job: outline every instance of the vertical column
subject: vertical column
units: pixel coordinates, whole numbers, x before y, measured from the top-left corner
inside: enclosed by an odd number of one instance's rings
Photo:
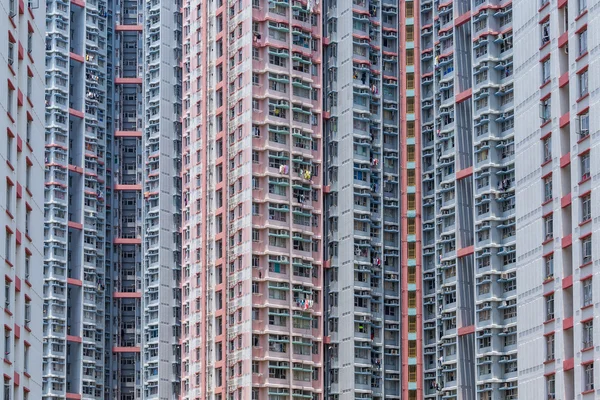
[[[422,260],[420,256],[422,250],[421,213],[417,211],[421,202],[421,160],[418,156],[421,152],[421,123],[420,96],[421,88],[416,77],[421,76],[421,64],[415,61],[415,53],[418,57],[421,51],[419,7],[419,1],[401,1],[400,19],[400,34],[405,40],[400,43],[400,93],[404,94],[401,100],[400,145],[400,158],[402,187],[400,193],[400,211],[402,220],[401,229],[403,233],[401,267],[402,305],[402,337],[407,339],[402,341],[401,353],[402,357],[402,396],[411,399],[422,398],[423,394],[422,321]]]

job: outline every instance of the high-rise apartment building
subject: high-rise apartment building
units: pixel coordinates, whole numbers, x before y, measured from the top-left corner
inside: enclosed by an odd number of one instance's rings
[[[270,1],[266,0],[206,1],[191,0],[184,3],[183,197],[182,314],[182,395],[184,399],[323,399],[323,333],[322,258],[323,238],[322,79],[321,3],[314,1]]]
[[[514,134],[512,2],[476,1],[420,2],[421,107],[423,258],[423,397],[427,399],[517,399],[517,321]]]
[[[39,278],[42,272],[43,248],[42,231],[35,226],[43,217],[43,119],[43,92],[39,90],[43,83],[43,66],[44,30],[44,1],[19,2],[11,0],[0,3],[0,18],[4,25],[0,32],[2,66],[0,70],[2,85],[0,92],[0,172],[0,225],[2,285],[0,322],[2,334],[0,345],[2,364],[2,387],[0,391],[3,399],[25,400],[41,398],[42,384],[42,371],[38,361],[42,354],[42,298],[43,282]]]
[[[210,399],[219,400],[478,399],[594,399],[594,231],[599,222],[592,209],[597,167],[590,161],[596,139],[589,116],[596,104],[595,81],[587,78],[594,54],[592,6],[584,0],[558,1],[418,0],[188,0],[184,1],[48,0],[46,11],[45,201],[43,315],[35,316],[43,286],[29,278],[34,265],[41,265],[41,234],[29,226],[41,216],[41,145],[34,137],[40,129],[41,94],[34,91],[41,72],[35,51],[43,41],[38,25],[44,6],[7,1],[7,91],[1,103],[7,113],[6,142],[0,142],[0,154],[7,162],[3,220],[5,271],[4,313],[5,389],[15,399]],[[39,376],[29,367],[31,358],[43,352],[43,360]]]
[[[112,40],[114,81],[114,125],[110,132],[112,136],[112,202],[113,244],[111,326],[106,329],[112,336],[112,357],[110,361],[110,397],[122,399],[178,399],[180,383],[180,348],[179,343],[181,311],[180,297],[181,223],[181,124],[182,78],[181,61],[182,33],[180,2],[157,0],[144,3],[126,0],[115,4],[112,11],[114,31]]]
[[[112,236],[107,228],[107,207],[110,200],[110,175],[107,154],[110,154],[109,130],[111,114],[107,82],[112,79],[108,69],[107,2],[87,2],[47,1],[46,14],[46,44],[45,182],[44,267],[44,318],[43,399],[81,398],[102,398],[106,347],[104,334],[106,309],[105,304],[106,282],[106,267],[110,265],[107,249]]]
[[[88,399],[111,398],[125,400],[163,398],[177,398],[179,391],[179,303],[181,198],[180,194],[181,100],[181,18],[177,2],[81,1],[51,0],[46,9],[46,155],[44,300],[44,399]]]
[[[324,130],[326,162],[325,187],[327,241],[325,251],[326,304],[327,308],[325,330],[327,336],[325,386],[328,399],[350,399],[417,398],[418,367],[421,363],[416,351],[420,345],[420,301],[417,289],[417,237],[416,216],[417,170],[415,137],[414,30],[413,2],[355,0],[351,2],[329,0],[324,2],[324,29],[327,42],[324,52],[324,77],[325,99]],[[413,232],[401,239],[400,234],[403,225],[410,226]],[[407,180],[400,176],[401,161],[408,167],[402,171]],[[401,112],[407,112],[407,119],[401,120]],[[404,31],[412,34],[404,39]]]
[[[515,122],[516,142],[518,271],[519,314],[518,319],[519,343],[519,392],[522,398],[567,399],[593,399],[599,396],[595,382],[599,382],[595,363],[598,359],[598,290],[593,294],[598,284],[599,215],[592,205],[598,203],[598,182],[600,167],[598,161],[598,121],[590,118],[598,109],[598,77],[597,35],[593,33],[598,26],[597,3],[581,0],[577,1],[539,2],[516,1],[514,5],[515,51],[515,101],[519,106]]]

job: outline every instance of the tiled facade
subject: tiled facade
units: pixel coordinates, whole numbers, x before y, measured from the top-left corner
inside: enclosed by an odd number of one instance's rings
[[[107,48],[107,2],[88,3],[57,0],[46,2],[46,102],[45,201],[44,320],[43,399],[79,398],[102,398],[104,394],[105,342],[105,319],[106,267],[110,262],[105,255],[110,238],[107,227],[107,205],[110,200],[110,183],[107,171],[107,157],[110,152],[109,141],[110,117],[107,81],[111,78],[108,71]]]
[[[595,365],[598,359],[598,290],[593,289],[598,286],[598,210],[594,206],[598,201],[598,120],[593,118],[598,108],[597,50],[598,42],[598,1],[562,1],[554,2],[515,2],[515,63],[515,86],[525,90],[516,92],[515,102],[521,105],[515,123],[517,150],[517,238],[520,246],[517,251],[519,292],[519,393],[526,398],[534,396],[550,399],[596,399],[600,394],[597,389],[598,375]]]
[[[321,6],[318,2],[249,0],[208,2],[191,0],[184,3],[184,84],[183,208],[182,355],[182,399],[256,399],[323,398],[323,338],[322,253],[323,243],[322,200],[323,196],[322,137],[322,79]]]
[[[594,69],[598,4],[588,0],[343,0],[154,0],[146,2],[131,0],[6,0],[0,8],[8,23],[4,32],[7,91],[0,98],[7,135],[0,143],[2,231],[5,284],[2,307],[5,399],[199,399],[230,400],[473,399],[595,399],[595,248],[598,219],[593,208],[598,166],[593,160],[598,130],[591,116],[597,106]],[[42,74],[43,14],[45,18],[45,142],[41,141]],[[30,226],[42,218],[42,184],[44,188],[44,230]],[[43,259],[43,281],[30,278]],[[30,367],[32,357],[40,357],[40,374]]]
[[[43,87],[43,77],[44,19],[44,1],[27,3],[10,0],[0,3],[0,20],[4,21],[0,32],[0,79],[1,83],[0,98],[0,193],[0,265],[3,289],[0,298],[1,353],[2,387],[0,393],[3,399],[16,400],[39,399],[42,395],[42,370],[39,360],[42,356],[43,280],[39,279],[42,273],[43,257],[43,231],[37,225],[43,218],[43,94],[38,88]]]
[[[411,398],[415,398],[417,374],[415,369],[410,377],[407,371],[417,366],[411,365],[403,371],[401,352],[407,343],[412,342],[416,352],[417,319],[416,270],[416,229],[406,243],[400,239],[400,231],[406,210],[400,207],[401,186],[399,145],[406,132],[400,132],[401,108],[407,104],[399,95],[406,80],[401,78],[400,71],[408,57],[399,52],[406,47],[398,42],[406,23],[400,24],[400,15],[404,12],[395,1],[340,1],[324,1],[324,27],[327,43],[324,53],[325,120],[324,127],[326,169],[325,173],[326,231],[325,263],[326,297],[326,361],[325,388],[328,399],[369,399],[400,398],[412,391]],[[400,284],[402,274],[412,275],[413,283],[409,290]],[[401,257],[401,247],[413,248],[407,259]],[[414,164],[415,152],[413,147],[412,160],[405,160]],[[415,313],[407,313],[410,306]],[[413,198],[412,208],[417,207]]]
[[[424,398],[513,399],[517,399],[516,270],[514,132],[512,2],[475,1],[421,2],[421,125],[423,166],[422,177],[424,345]]]
[[[181,122],[181,25],[177,3],[155,1],[142,5],[137,2],[89,1],[56,1],[48,1],[46,12],[46,153],[45,230],[44,399],[70,398],[75,399],[117,398],[124,400],[172,397],[179,393],[180,267],[181,180],[180,176]]]

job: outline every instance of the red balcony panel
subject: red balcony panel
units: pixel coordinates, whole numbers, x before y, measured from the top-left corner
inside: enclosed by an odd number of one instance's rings
[[[67,282],[69,285],[78,286],[82,286],[82,281],[78,279],[71,278],[67,278]]]
[[[563,277],[562,284],[562,288],[563,290],[573,286],[573,276],[571,275],[564,278]]]
[[[71,52],[69,54],[70,58],[76,61],[83,63],[84,61],[84,57],[75,53]]]
[[[468,167],[461,170],[456,173],[456,179],[459,180],[467,177],[472,175],[473,171],[473,167],[471,166],[472,167]]]
[[[567,70],[559,79],[559,87],[563,87],[569,83],[569,73]]]
[[[457,27],[466,23],[471,19],[471,12],[469,11],[466,12],[457,18],[455,18],[454,23],[455,27],[456,25]]]
[[[142,84],[142,78],[128,78],[118,77],[120,78],[115,78],[115,84]]]
[[[116,353],[140,353],[140,347],[134,346],[136,347],[113,347],[113,352]]]
[[[116,31],[137,31],[142,32],[143,30],[143,26],[141,25],[116,25]]]
[[[462,327],[458,329],[458,335],[461,336],[462,336],[474,333],[475,331],[475,326],[473,325],[469,325],[471,326]]]
[[[71,342],[82,343],[82,338],[79,336],[67,335],[66,337],[67,341]]]
[[[83,226],[81,223],[74,222],[72,221],[68,221],[68,227],[71,228],[75,229],[82,230]]]
[[[466,100],[471,98],[472,94],[472,88],[470,88],[458,94],[455,97],[455,102],[458,103],[459,103]]]
[[[71,171],[81,174],[83,174],[83,168],[81,167],[76,166],[72,165],[68,165],[68,169]]]
[[[115,238],[113,241],[114,244],[141,244],[141,238]]]
[[[142,137],[142,132],[140,131],[115,131],[115,137]]]
[[[563,168],[568,165],[570,164],[571,160],[570,152],[560,157],[560,167]]]
[[[81,394],[73,393],[66,393],[65,396],[66,399],[73,400],[81,400]]]
[[[565,126],[570,123],[570,113],[568,112],[566,113],[560,117],[559,121],[559,125],[561,128]]]
[[[82,119],[84,118],[84,113],[81,111],[70,108],[69,109],[69,114]]]
[[[566,31],[558,37],[558,47],[560,48],[564,46],[564,45],[568,43],[568,31]]]
[[[566,248],[572,245],[572,236],[570,233],[569,235],[562,238],[562,248]]]
[[[564,208],[572,204],[572,198],[571,193],[569,193],[561,198],[561,208]]]
[[[572,370],[574,367],[574,359],[572,358],[568,359],[563,361],[563,370],[565,371]]]
[[[566,318],[563,321],[563,330],[567,330],[573,328],[573,316]]]
[[[115,190],[119,190],[132,191],[141,190],[141,184],[134,184],[130,185],[120,184],[116,184],[114,187]]]
[[[141,298],[141,292],[114,292],[113,294],[113,298]]]
[[[462,257],[473,254],[474,252],[474,246],[469,246],[469,247],[457,249],[457,257]]]

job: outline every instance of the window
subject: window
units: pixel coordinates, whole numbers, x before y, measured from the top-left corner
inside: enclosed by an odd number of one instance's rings
[[[578,79],[579,97],[582,97],[588,94],[588,70],[585,71],[578,75]]]
[[[8,135],[7,134],[6,151],[6,157],[7,161],[12,163],[13,161],[13,144],[14,140],[12,136]]]
[[[550,99],[545,99],[547,100],[543,100],[540,104],[540,117],[542,121],[542,123],[545,123],[549,121],[551,117],[551,103]]]
[[[546,162],[552,159],[552,146],[551,137],[548,137],[543,140],[543,161]]]
[[[581,139],[589,135],[589,112],[580,115],[579,118],[579,138]]]
[[[589,391],[594,390],[594,366],[593,362],[589,364],[588,364],[583,367],[584,373],[584,391]]]
[[[27,255],[25,258],[25,272],[24,274],[25,280],[29,280],[30,276],[30,256]]]
[[[544,191],[544,202],[549,201],[551,200],[553,195],[552,190],[553,192],[552,180],[552,176],[549,176],[543,179]]]
[[[12,254],[11,252],[12,248],[11,243],[12,245],[12,235],[11,233],[7,231],[6,233],[5,244],[5,260],[9,262],[12,262]]]
[[[4,360],[6,360],[10,361],[11,349],[11,334],[10,330],[5,328],[4,343]]]
[[[581,221],[582,223],[590,220],[591,218],[591,194],[587,194],[587,195],[581,197]]]
[[[550,24],[548,20],[547,22],[543,23],[541,29],[541,45],[543,46],[549,42],[550,40]]]
[[[554,259],[553,254],[550,255],[545,257],[544,260],[544,269],[545,279],[549,279],[553,277],[554,273]]]
[[[553,215],[551,214],[543,218],[544,220],[544,226],[545,240],[549,240],[553,238]]]
[[[14,63],[14,51],[15,45],[13,42],[9,41],[8,44],[8,63],[9,65],[13,65]]]
[[[546,390],[548,399],[553,399],[555,395],[556,390],[555,389],[555,375],[553,374],[546,377]]]
[[[23,366],[23,370],[24,372],[28,372],[29,370],[29,346],[24,344]]]
[[[12,214],[13,185],[9,182],[7,180],[6,199],[6,211],[7,211]]]
[[[546,59],[542,64],[542,83],[545,83],[549,81],[550,79],[551,70],[550,69],[551,64],[550,63],[550,59]]]
[[[590,178],[590,156],[589,152],[588,152],[583,155],[580,158],[581,179],[582,181],[587,179]]]
[[[14,93],[14,89],[13,89],[9,87],[7,93],[7,110],[8,114],[13,114],[13,107]]]
[[[554,319],[554,295],[553,293],[545,297],[545,301],[546,321],[548,321]]]
[[[9,378],[5,377],[4,379],[3,398],[5,400],[10,400],[12,399],[11,390],[11,381]]]
[[[579,53],[579,57],[580,56],[587,52],[587,30],[584,30],[578,34]]]
[[[27,328],[29,328],[30,323],[31,319],[31,301],[28,299],[25,300],[24,315],[24,326]]]
[[[583,280],[582,283],[582,305],[583,307],[591,305],[593,300],[592,287],[593,282],[592,278],[588,278],[590,279]]]
[[[587,0],[578,0],[578,13],[580,14],[587,9]]]
[[[546,336],[546,359],[547,361],[554,360],[555,358],[555,338],[554,334],[549,334],[551,335]]]
[[[592,261],[592,240],[591,236],[587,236],[586,238],[582,239],[582,263],[587,263]]]
[[[585,349],[592,348],[593,346],[593,320],[588,320],[590,321],[582,322],[582,348]]]

